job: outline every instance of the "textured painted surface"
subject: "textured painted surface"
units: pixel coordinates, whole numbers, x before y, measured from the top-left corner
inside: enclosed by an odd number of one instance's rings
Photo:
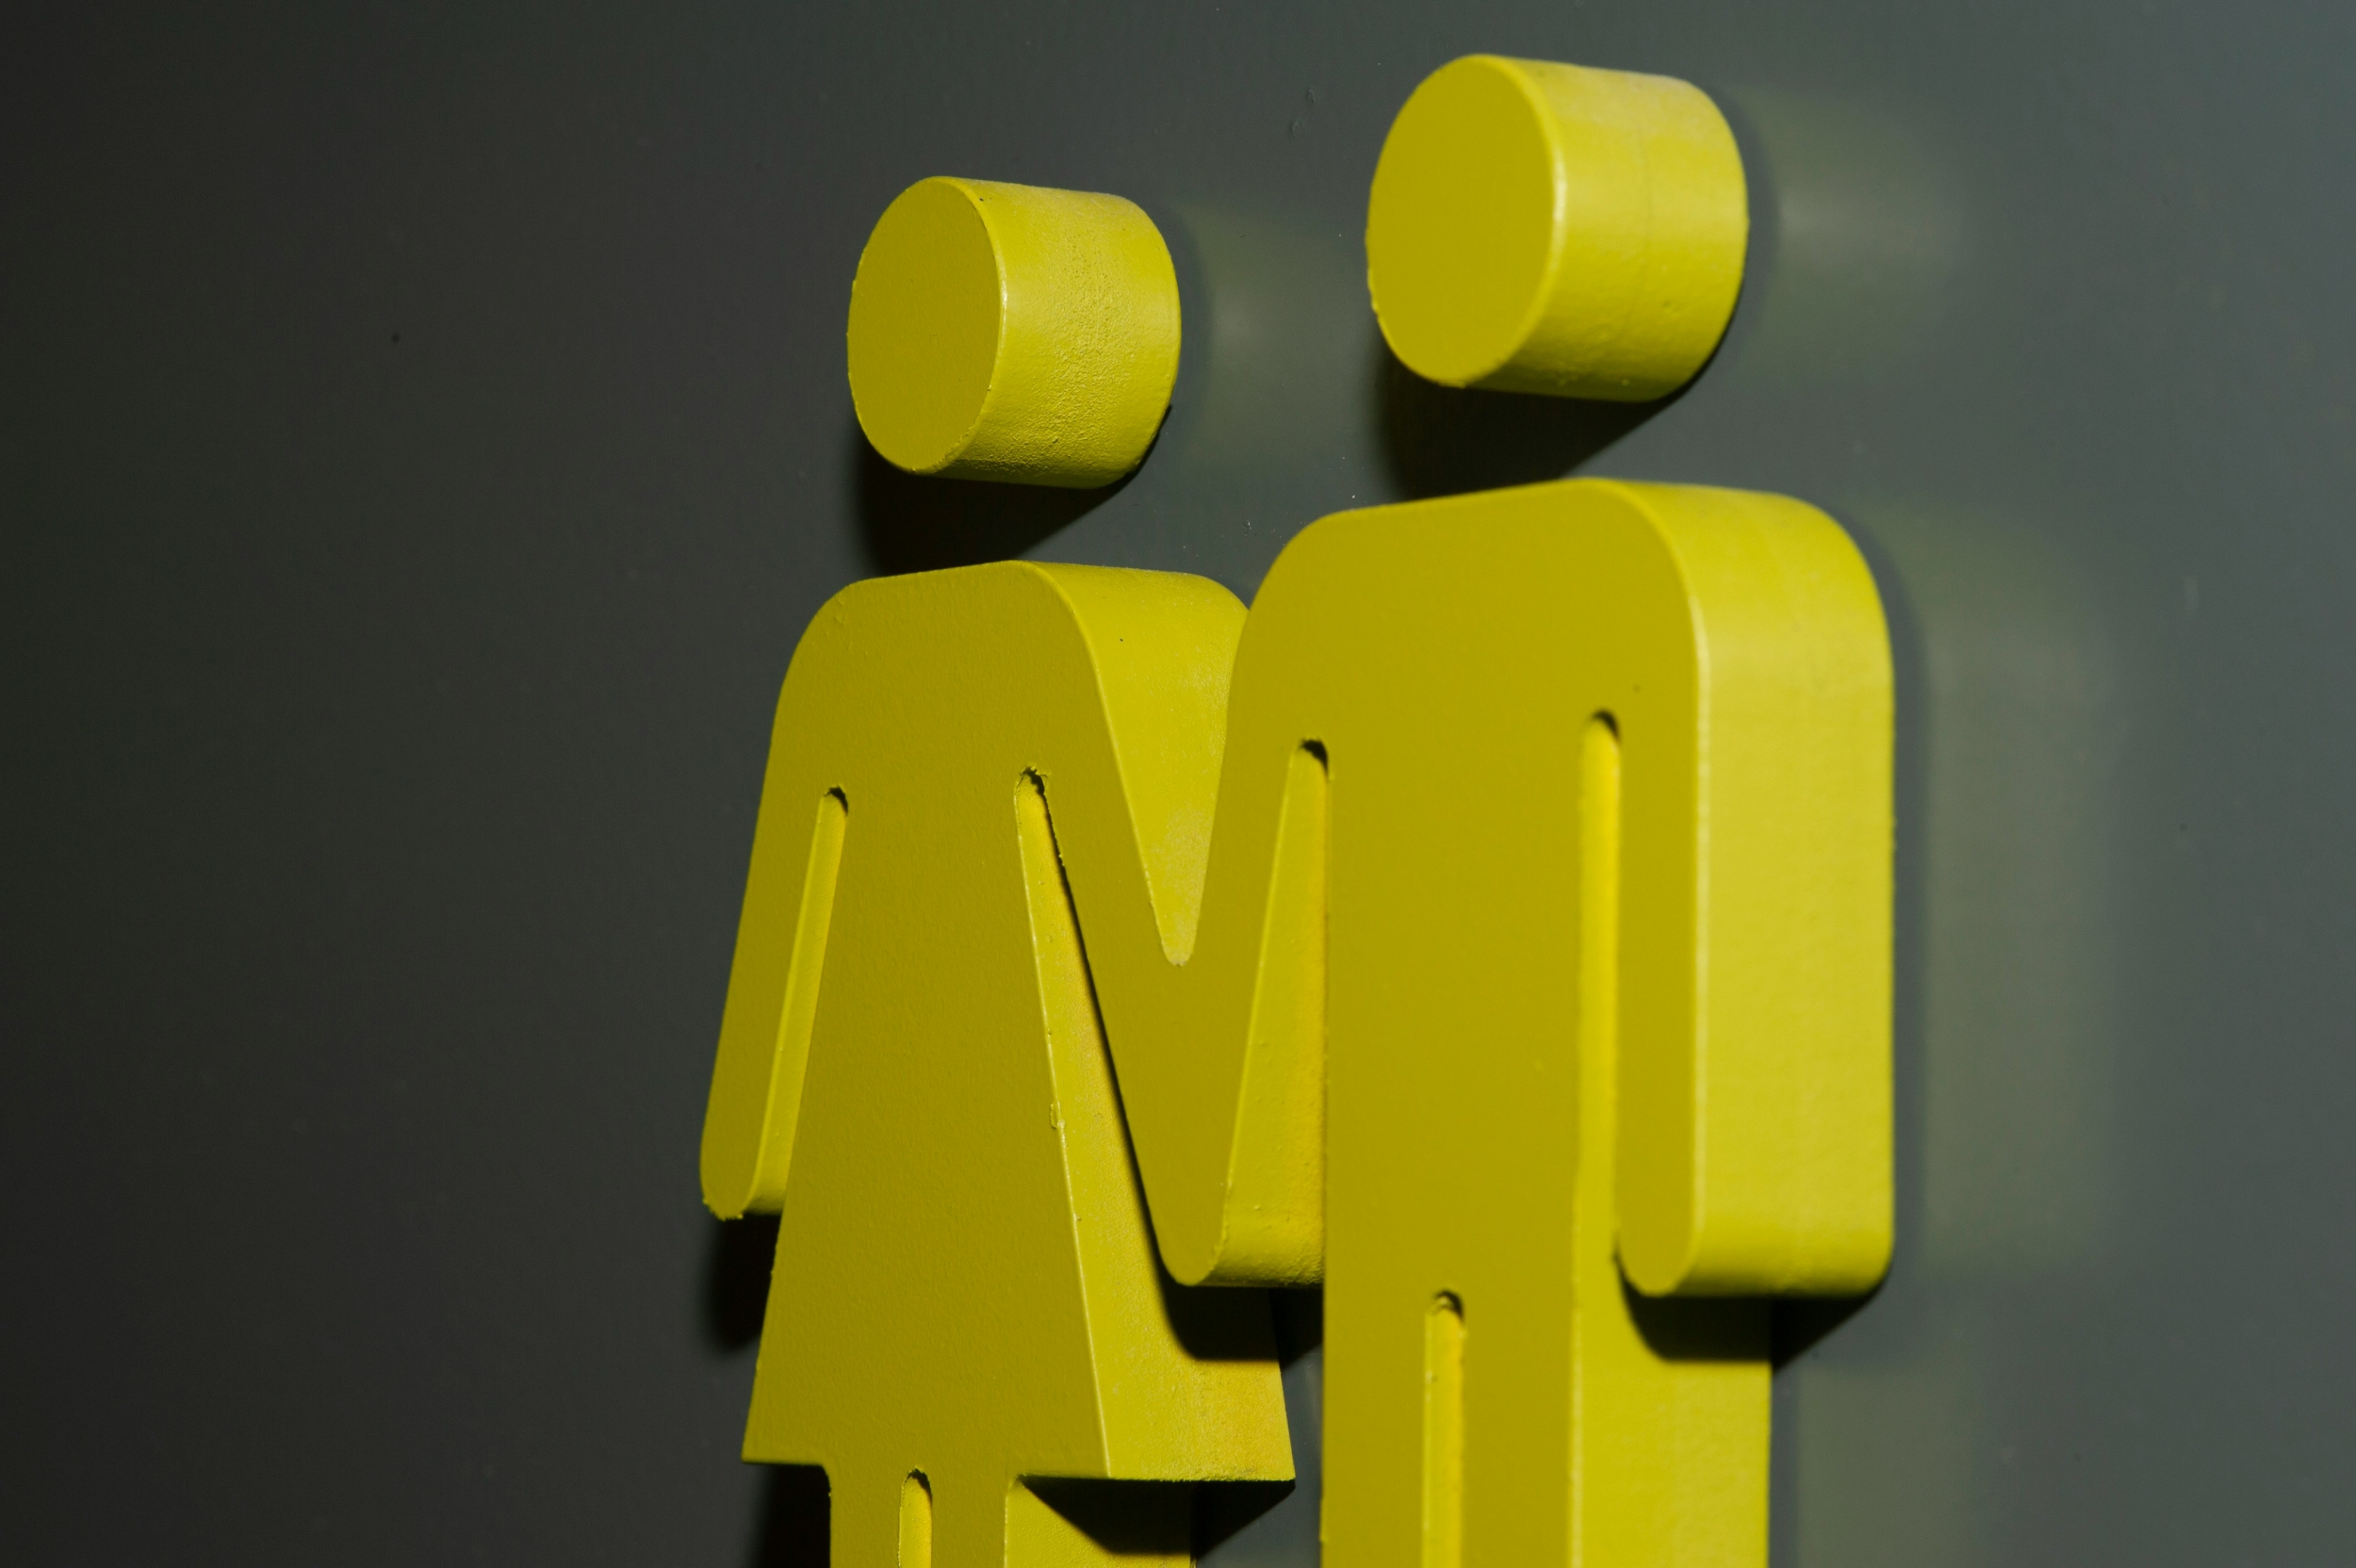
[[[1737,143],[1721,111],[1693,84],[1658,75],[1475,55],[1448,64],[1419,84],[1390,127],[1370,189],[1366,238],[1369,292],[1386,344],[1411,370],[1447,385],[1626,401],[1655,400],[1686,384],[1716,348],[1736,302],[1748,231],[1746,193]]]
[[[0,884],[0,1145],[11,1255],[0,1554],[18,1560],[738,1562],[788,1549],[807,1483],[732,1467],[767,1249],[701,1213],[691,1170],[778,672],[813,611],[853,578],[998,553],[1203,571],[1246,596],[1300,526],[1346,506],[1585,471],[1806,496],[1861,541],[1890,607],[1899,687],[1898,1250],[1889,1283],[1834,1333],[1787,1314],[1776,1386],[1775,1560],[1788,1567],[2337,1562],[2356,1558],[2356,1350],[2345,1334],[2356,1066],[2342,1046],[2356,935],[2356,692],[2342,650],[2356,595],[2356,312],[2344,277],[2356,243],[2356,17],[2332,7],[1744,4],[1354,3],[1340,6],[254,10],[75,6],[15,17],[3,72],[0,473],[10,859]],[[1755,229],[1740,306],[1710,368],[1669,407],[1603,410],[1423,387],[1391,368],[1366,305],[1357,235],[1383,130],[1417,80],[1472,50],[1683,76],[1725,106],[1747,163]],[[843,305],[874,218],[913,179],[948,171],[1132,196],[1170,238],[1188,312],[1173,409],[1150,461],[1113,494],[921,485],[866,456],[842,381]],[[1305,1549],[1308,1481],[1223,1549],[1255,1564]]]
[[[1145,454],[1168,408],[1180,346],[1180,305],[1170,253],[1151,220],[1132,203],[1114,195],[937,176],[914,183],[886,208],[868,239],[853,280],[846,340],[848,381],[860,427],[884,459],[915,474],[1074,487],[1101,487],[1131,470]]]

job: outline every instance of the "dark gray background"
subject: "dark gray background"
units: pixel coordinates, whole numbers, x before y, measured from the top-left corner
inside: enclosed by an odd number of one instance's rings
[[[1861,1313],[1786,1316],[1775,1494],[1778,1564],[2305,1563],[2356,1560],[2356,1349],[2351,1349],[2351,709],[2356,11],[2343,5],[1481,4],[1452,4],[160,8],[18,6],[0,28],[0,774],[8,792],[0,923],[0,1557],[19,1563],[792,1561],[810,1496],[737,1465],[764,1257],[699,1211],[694,1155],[776,685],[811,611],[858,576],[1015,553],[1203,570],[1246,594],[1292,531],[1337,506],[1586,470],[1788,490],[1835,512],[1872,556],[1891,610],[1901,686],[1900,1259]],[[1739,318],[1711,369],[1667,407],[1617,412],[1427,389],[1388,367],[1364,303],[1356,234],[1381,134],[1420,75],[1475,48],[1682,74],[1720,98],[1745,145],[1758,229]],[[1152,460],[1109,497],[916,483],[862,456],[841,372],[846,287],[867,225],[902,186],[935,172],[1122,191],[1155,215],[1179,259],[1188,334],[1176,406]]]

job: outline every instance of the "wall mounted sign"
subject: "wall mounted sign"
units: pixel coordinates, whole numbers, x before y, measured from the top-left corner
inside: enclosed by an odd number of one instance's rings
[[[1768,1440],[1767,1298],[1870,1289],[1890,1250],[1890,688],[1885,632],[1870,574],[1837,525],[1797,500],[1726,490],[1572,481],[1339,514],[1301,533],[1246,610],[1217,584],[1180,575],[1014,563],[858,583],[822,609],[798,646],[780,699],[705,1132],[703,1190],[715,1213],[782,1216],[745,1457],[826,1466],[838,1568],[958,1568],[1189,1555],[1188,1484],[1292,1476],[1265,1289],[1325,1288],[1325,1548],[1336,1565],[1763,1563]],[[1436,73],[1401,111],[1377,174],[1368,234],[1372,295],[1394,350],[1435,379],[1590,396],[1657,397],[1699,368],[1731,312],[1743,251],[1742,176],[1722,120],[1697,90],[1660,79],[1477,57]],[[1150,221],[1115,198],[928,180],[892,204],[861,262],[849,343],[859,416],[884,455],[917,469],[1065,483],[1107,482],[1142,455],[1175,369],[1176,293]]]

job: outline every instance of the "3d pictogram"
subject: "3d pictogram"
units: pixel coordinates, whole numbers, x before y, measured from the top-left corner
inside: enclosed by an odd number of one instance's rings
[[[838,1565],[961,1568],[1189,1555],[1188,1486],[1292,1475],[1265,1291],[1325,1288],[1325,1549],[1335,1565],[1764,1563],[1768,1440],[1767,1298],[1870,1289],[1890,1251],[1890,681],[1873,580],[1838,525],[1799,501],[1748,492],[1579,480],[1338,514],[1298,535],[1250,607],[1190,576],[1014,563],[858,583],[822,609],[797,649],[780,698],[705,1132],[703,1190],[714,1212],[782,1217],[745,1457],[826,1466]],[[1742,270],[1742,172],[1708,98],[1681,83],[1482,57],[1445,68],[1402,110],[1378,175],[1367,246],[1383,329],[1409,366],[1441,379],[1595,396],[1660,395],[1700,368],[1724,328]],[[1160,368],[1052,384],[1007,366],[1016,318],[1058,318],[1000,277],[997,346],[947,356],[964,381],[925,405],[921,358],[860,314],[927,294],[926,255],[981,277],[978,246],[892,249],[895,221],[956,223],[982,183],[926,181],[892,205],[862,262],[849,345],[860,418],[887,458],[954,473],[991,427],[1087,431],[1108,476],[1169,388],[1177,307]],[[1492,243],[1521,202],[1544,218],[1539,264],[1506,277]],[[1553,194],[1448,174],[1490,155],[1540,165]],[[1051,478],[1056,444],[1006,436],[1000,477]],[[1118,268],[1086,309],[1159,321]],[[895,453],[882,408],[932,433]],[[1112,199],[1035,191],[1039,213]],[[1433,314],[1454,275],[1474,304]]]

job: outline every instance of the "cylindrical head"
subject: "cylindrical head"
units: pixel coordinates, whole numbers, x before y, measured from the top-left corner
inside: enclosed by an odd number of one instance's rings
[[[895,466],[914,473],[1077,487],[1103,485],[1128,472],[1145,455],[1168,406],[1180,348],[1179,301],[1170,255],[1153,221],[1134,204],[1115,196],[964,179],[931,178],[908,188],[882,214],[862,254],[853,286],[847,334],[848,372],[857,416],[875,449]]]
[[[1421,83],[1391,125],[1372,186],[1366,237],[1370,293],[1383,333],[1397,357],[1420,375],[1441,384],[1615,400],[1658,399],[1690,380],[1717,346],[1738,297],[1749,222],[1741,158],[1724,117],[1701,90],[1672,78],[1476,55],[1447,65]]]

